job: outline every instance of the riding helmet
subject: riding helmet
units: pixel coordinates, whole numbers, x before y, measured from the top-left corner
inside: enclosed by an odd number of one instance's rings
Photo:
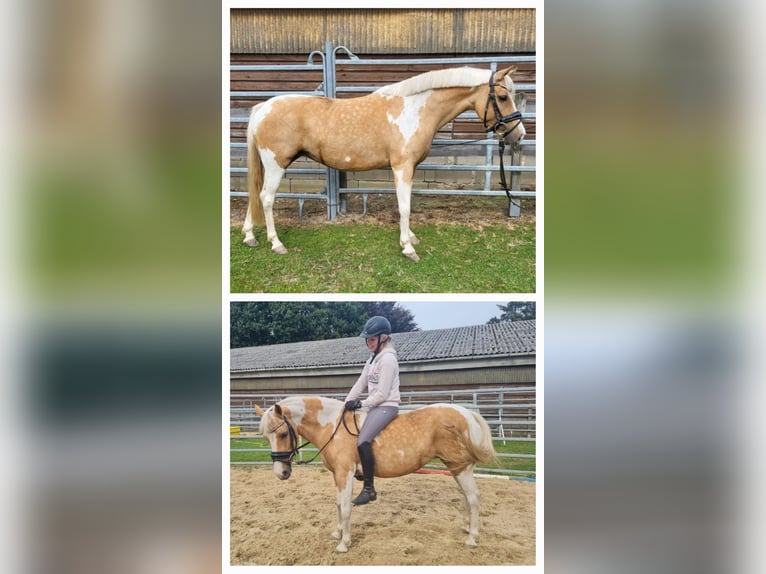
[[[383,334],[391,334],[391,324],[384,316],[372,316],[366,323],[360,337],[364,338],[368,338]]]

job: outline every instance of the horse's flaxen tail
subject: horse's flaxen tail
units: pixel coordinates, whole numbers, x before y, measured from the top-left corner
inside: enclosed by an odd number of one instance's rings
[[[497,455],[493,445],[491,431],[485,419],[477,413],[471,411],[471,423],[469,429],[469,440],[466,446],[469,451],[474,462],[492,462],[497,459]]]
[[[247,158],[248,178],[249,210],[251,214],[253,224],[264,224],[265,222],[263,207],[260,200],[260,194],[263,184],[263,179],[264,169],[255,139],[253,118],[258,108],[263,104],[257,104],[251,112],[250,119],[247,130]]]
[[[460,413],[459,417],[467,422],[467,426],[447,421],[442,428],[453,436],[444,442],[438,452],[438,457],[443,461],[454,476],[458,474],[480,462],[487,463],[497,461],[497,455],[493,445],[491,431],[486,421],[478,414],[457,405],[445,405],[456,409]]]

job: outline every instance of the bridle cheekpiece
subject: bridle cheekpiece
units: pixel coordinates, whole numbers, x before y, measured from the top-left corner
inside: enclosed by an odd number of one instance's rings
[[[501,184],[509,201],[509,211],[513,201],[510,188],[507,182],[503,158],[506,143],[505,136],[513,131],[522,121],[522,114],[518,110],[506,116],[501,115],[497,99],[495,88],[497,86],[507,90],[504,86],[497,84],[494,80],[495,71],[490,71],[489,90],[484,115],[483,121],[485,129],[489,130],[490,128],[486,121],[490,103],[492,104],[495,117],[495,122],[491,128],[492,132],[500,136],[498,140],[499,152],[499,169]],[[514,123],[509,127],[512,122]]]
[[[500,111],[495,90],[496,85],[506,90],[505,86],[498,84],[494,81],[495,72],[491,70],[489,82],[489,90],[483,120],[484,126],[487,130],[491,129],[493,133],[503,136],[513,131],[522,120],[522,114],[518,110],[508,115],[503,116]],[[495,123],[490,127],[487,122],[487,116],[490,103],[492,104],[495,117]],[[510,128],[507,126],[513,122],[515,122]]]
[[[288,430],[290,441],[290,451],[271,451],[271,458],[273,462],[291,463],[293,459],[299,450],[301,448],[306,445],[297,446],[297,435],[291,424],[290,424],[286,418],[283,418],[281,423],[267,432],[273,433],[282,426],[286,425]]]

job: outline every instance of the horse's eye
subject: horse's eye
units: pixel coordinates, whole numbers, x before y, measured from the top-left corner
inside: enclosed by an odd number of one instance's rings
[[[288,434],[288,433],[284,432],[286,433],[280,433],[279,438],[283,439],[287,438]]]
[[[501,94],[503,95],[499,95],[498,98],[500,101],[504,102],[508,100],[508,96],[505,94]]]

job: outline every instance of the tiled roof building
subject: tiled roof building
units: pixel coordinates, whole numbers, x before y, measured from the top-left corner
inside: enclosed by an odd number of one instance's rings
[[[400,381],[403,390],[449,388],[477,385],[484,387],[501,386],[529,386],[535,384],[536,322],[532,320],[393,334],[400,365]],[[270,392],[321,393],[350,388],[368,357],[368,351],[357,336],[339,339],[232,349],[230,366],[232,395],[241,392]]]

